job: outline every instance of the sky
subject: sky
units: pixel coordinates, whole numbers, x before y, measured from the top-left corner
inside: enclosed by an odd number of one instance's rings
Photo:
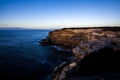
[[[37,28],[35,29],[42,28],[55,28],[66,27],[70,27],[94,26],[120,26],[120,0],[0,0],[0,27],[11,27],[30,28]]]

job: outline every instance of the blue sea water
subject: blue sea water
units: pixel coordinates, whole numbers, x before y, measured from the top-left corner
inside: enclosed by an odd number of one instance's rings
[[[49,80],[49,79],[54,68],[62,62],[63,62],[67,60],[66,57],[68,56],[66,52],[62,52],[52,48],[53,47],[49,47],[41,46],[38,42],[42,39],[46,38],[48,36],[48,32],[51,30],[0,30],[0,80]]]

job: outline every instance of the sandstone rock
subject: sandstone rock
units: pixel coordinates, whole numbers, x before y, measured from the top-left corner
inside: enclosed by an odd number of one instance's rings
[[[61,66],[61,65],[53,71],[52,77],[53,75],[55,76],[50,79],[55,80],[64,80],[62,79],[69,80],[98,80],[102,79],[109,80],[112,75],[113,77],[111,80],[115,80],[116,78],[117,77],[113,76],[115,74],[115,76],[118,72],[120,74],[119,64],[120,58],[120,27],[110,27],[106,28],[106,27],[104,28],[87,28],[79,29],[81,28],[75,29],[77,28],[72,29],[72,28],[57,30],[50,32],[49,36],[48,36],[47,40],[43,41],[42,43],[47,43],[54,45],[59,46],[62,48],[64,48],[71,49],[75,58],[72,62],[69,62]],[[105,78],[100,75],[101,73],[105,76],[107,77]],[[97,76],[97,78],[95,74],[99,74],[99,76]],[[120,76],[119,78],[116,79],[118,80],[120,79]],[[91,78],[91,75],[93,76],[95,76]],[[88,75],[90,77],[87,77]],[[113,73],[114,71],[115,73]],[[87,76],[85,76],[86,74]],[[111,74],[108,74],[109,73]]]
[[[71,67],[75,67],[76,65],[76,63],[74,62],[68,65]]]

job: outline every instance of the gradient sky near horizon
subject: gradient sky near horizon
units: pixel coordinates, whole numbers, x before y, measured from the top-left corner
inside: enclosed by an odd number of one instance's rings
[[[115,26],[120,26],[120,0],[0,0],[0,27],[11,27],[30,28],[56,28],[74,26]]]

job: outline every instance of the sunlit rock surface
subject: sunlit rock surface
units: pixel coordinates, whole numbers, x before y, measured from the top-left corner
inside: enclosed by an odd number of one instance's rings
[[[72,28],[65,29],[52,31],[46,39],[40,42],[43,45],[53,45],[58,46],[65,49],[70,49],[73,53],[74,59],[69,62],[67,62],[56,67],[52,75],[51,80],[85,80],[120,80],[120,65],[119,67],[120,61],[120,27],[109,27],[105,28],[76,28],[72,29]]]

